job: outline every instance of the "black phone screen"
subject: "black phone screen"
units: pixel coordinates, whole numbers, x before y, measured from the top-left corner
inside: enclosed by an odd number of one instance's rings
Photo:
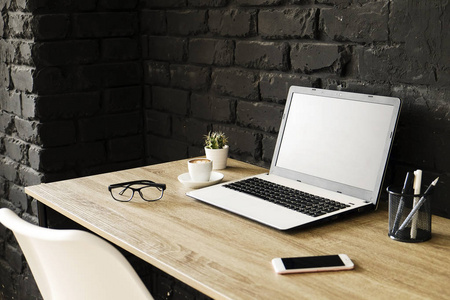
[[[319,268],[322,267],[341,266],[345,266],[339,255],[326,255],[324,256],[317,256],[303,257],[283,258],[281,259],[286,269],[286,270],[293,269]]]

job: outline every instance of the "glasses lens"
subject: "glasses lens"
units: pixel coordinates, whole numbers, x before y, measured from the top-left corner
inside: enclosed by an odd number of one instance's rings
[[[130,201],[133,196],[133,191],[131,188],[125,187],[119,187],[111,189],[111,192],[112,196],[115,200],[122,201]]]
[[[163,193],[163,190],[159,188],[155,187],[151,187],[147,186],[140,189],[140,194],[143,200],[150,201],[158,200],[162,197]]]

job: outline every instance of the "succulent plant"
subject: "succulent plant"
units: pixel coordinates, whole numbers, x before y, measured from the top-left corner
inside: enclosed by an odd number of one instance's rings
[[[223,132],[209,132],[205,137],[205,147],[209,149],[222,149],[228,142],[228,140],[226,136]]]

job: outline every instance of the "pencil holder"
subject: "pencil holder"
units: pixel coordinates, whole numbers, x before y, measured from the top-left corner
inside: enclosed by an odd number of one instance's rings
[[[399,189],[388,187],[387,190],[389,194],[389,230],[388,235],[394,240],[404,242],[422,242],[431,239],[431,200],[432,194],[417,194],[419,195],[401,193],[401,189]]]

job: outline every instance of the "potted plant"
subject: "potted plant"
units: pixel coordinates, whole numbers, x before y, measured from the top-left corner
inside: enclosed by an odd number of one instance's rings
[[[205,153],[207,158],[213,161],[213,169],[225,169],[227,164],[228,150],[229,152],[228,140],[226,136],[223,132],[209,132],[205,137]]]

